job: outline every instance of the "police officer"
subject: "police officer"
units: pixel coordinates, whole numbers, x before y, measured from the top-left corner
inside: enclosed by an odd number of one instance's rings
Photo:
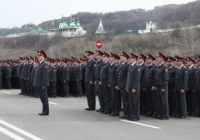
[[[168,85],[169,75],[167,65],[166,67],[165,62],[166,56],[165,56],[161,53],[159,53],[159,55],[156,62],[157,62],[157,65],[155,71],[155,78],[154,87],[157,91],[158,99],[157,101],[158,105],[158,118],[162,120],[164,120],[169,119],[169,115],[168,102]]]
[[[144,79],[145,83],[144,88],[145,88],[146,102],[146,115],[149,116],[155,117],[156,104],[155,103],[156,100],[154,92],[152,92],[152,88],[154,80],[154,73],[155,65],[153,63],[156,59],[153,55],[149,54],[148,53],[145,64],[146,65],[145,72],[145,77],[144,75],[145,81]]]
[[[197,116],[197,110],[196,112],[197,104],[197,97],[195,89],[195,75],[196,77],[195,73],[195,69],[196,69],[194,66],[195,60],[192,59],[194,58],[188,57],[187,62],[186,66],[187,64],[188,77],[188,89],[186,94],[187,104],[188,114],[190,115]]]
[[[184,58],[180,57],[181,56],[176,56],[176,61],[177,69],[175,75],[175,89],[178,99],[178,103],[176,109],[177,107],[176,114],[177,114],[176,117],[181,118],[185,118],[187,114],[187,109],[186,94],[188,79],[188,73],[186,67],[185,69],[183,62],[184,64]]]
[[[39,115],[44,116],[49,115],[49,106],[48,99],[47,88],[49,85],[49,67],[47,63],[46,64],[45,60],[47,56],[46,53],[42,50],[38,50],[38,58],[39,64],[36,68],[34,76],[34,79],[33,86],[38,88],[37,89],[37,90],[39,94],[42,104],[43,108],[41,113],[39,113]]]
[[[104,64],[103,59],[102,61],[103,57],[103,52],[99,50],[97,50],[96,53],[96,62],[94,66],[95,68],[94,67],[95,71],[95,83],[94,81],[95,89],[95,93],[98,97],[100,108],[96,111],[99,112],[104,112],[105,106],[105,102],[103,97],[103,93],[101,91],[101,85],[99,84],[100,80],[100,72],[101,68]]]
[[[2,75],[3,77],[2,68],[2,62],[0,60],[0,89],[2,89]]]
[[[130,115],[130,111],[129,98],[127,91],[125,90],[126,86],[127,77],[127,73],[129,65],[128,63],[129,55],[125,52],[123,51],[120,56],[120,60],[121,64],[120,63],[118,75],[117,84],[115,88],[120,91],[121,97],[122,95],[123,108],[123,112],[124,112],[123,116],[120,116],[120,118],[124,119],[128,119]]]
[[[54,60],[50,60],[49,65],[49,83],[50,81],[49,85],[50,84],[48,88],[48,96],[51,97],[56,97],[56,85],[57,77],[56,79],[57,69],[54,63]]]
[[[130,111],[130,115],[128,119],[129,120],[134,121],[138,121],[140,118],[140,87],[141,70],[141,66],[137,64],[137,60],[138,56],[132,53],[130,59],[131,64],[130,65],[128,69],[128,72],[126,85],[126,89],[128,93],[129,97]]]
[[[177,101],[178,97],[176,96],[177,94],[175,92],[175,76],[176,70],[175,61],[176,59],[170,56],[168,56],[168,60],[167,60],[169,72],[169,78],[168,89],[169,99],[168,97],[169,101],[168,99],[169,103],[169,114],[171,117],[175,117],[177,114],[175,113]]]
[[[95,60],[93,58],[94,53],[91,51],[86,51],[86,55],[87,55],[89,61],[87,63],[85,73],[85,79],[86,93],[88,105],[88,106],[89,107],[84,110],[91,111],[95,110],[96,104],[95,94],[94,89],[94,68]]]
[[[103,98],[105,102],[104,112],[102,113],[106,114],[110,114],[111,112],[111,103],[110,105],[111,97],[111,93],[109,92],[108,83],[108,72],[110,64],[109,61],[109,54],[105,52],[103,54],[103,60],[104,64],[101,68],[100,73],[100,80],[99,85],[100,83],[101,88],[100,88],[103,95]]]
[[[120,103],[121,99],[121,97],[118,90],[115,89],[115,88],[117,81],[117,69],[118,65],[117,61],[120,59],[118,55],[113,53],[111,53],[109,58],[110,64],[108,72],[108,85],[110,93],[111,98],[110,96],[111,101],[110,99],[111,107],[111,114],[109,115],[114,116],[119,116],[120,108],[121,110],[120,106],[121,107],[119,103]]]

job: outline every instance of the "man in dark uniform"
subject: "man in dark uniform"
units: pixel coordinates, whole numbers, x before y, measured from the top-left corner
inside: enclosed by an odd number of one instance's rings
[[[127,60],[129,59],[129,55],[125,52],[122,52],[120,56],[120,61],[121,63],[119,67],[118,77],[117,84],[115,88],[118,90],[120,90],[120,93],[122,97],[123,107],[123,109],[124,115],[122,116],[119,117],[123,119],[128,119],[130,115],[130,111],[129,98],[127,91],[125,90],[126,86],[127,77],[127,73],[129,65]]]
[[[88,60],[85,72],[85,79],[86,93],[88,105],[88,106],[89,107],[84,110],[91,111],[95,110],[96,104],[95,94],[94,89],[94,68],[95,60],[93,58],[93,54],[95,54],[91,51],[86,51],[86,55],[87,55],[89,62]]]
[[[168,91],[169,96],[168,100],[169,98],[168,102],[169,100],[169,114],[171,117],[175,117],[177,114],[175,112],[176,109],[177,111],[176,107],[178,96],[176,96],[177,94],[175,92],[175,76],[176,70],[175,61],[176,59],[170,56],[169,55],[167,62],[168,63],[169,75]]]
[[[80,65],[81,62],[77,59],[76,58],[75,65],[75,70],[74,68],[75,72],[76,87],[76,95],[80,97],[83,95],[82,84],[81,82],[83,78],[82,75],[81,63]]]
[[[50,84],[48,88],[48,96],[51,97],[56,97],[56,86],[57,76],[56,78],[57,71],[56,67],[54,63],[54,60],[50,60],[49,65],[49,83],[50,81],[49,85]]]
[[[195,70],[196,68],[194,66],[195,60],[192,59],[194,58],[188,57],[187,62],[188,79],[188,89],[186,93],[187,104],[188,114],[190,115],[197,116],[197,110],[196,112],[197,105],[197,101],[198,103],[195,89]]]
[[[104,114],[110,114],[111,112],[111,103],[110,105],[111,97],[110,95],[112,94],[109,92],[108,83],[108,72],[110,64],[109,61],[109,54],[105,52],[103,54],[103,60],[104,64],[101,68],[100,73],[100,81],[99,83],[101,87],[101,93],[103,94],[103,98],[105,102]]]
[[[102,55],[103,57],[103,52],[99,50],[97,50],[96,53],[97,57],[96,55],[96,60],[97,58],[95,65],[94,64],[95,69],[94,67],[95,71],[95,83],[94,81],[95,89],[95,93],[98,97],[99,101],[100,109],[96,110],[99,112],[104,112],[105,106],[105,102],[103,97],[103,93],[101,91],[101,85],[99,84],[100,80],[100,72],[101,68],[104,64],[102,60],[103,59]]]
[[[0,89],[2,89],[2,75],[3,77],[2,70],[2,62],[0,60]]]
[[[38,91],[43,107],[43,109],[41,113],[38,114],[42,116],[46,115],[49,115],[49,106],[48,99],[47,88],[49,85],[49,68],[48,64],[45,61],[46,57],[47,57],[46,53],[42,50],[38,50],[38,58],[39,64],[36,68],[34,77],[34,81],[33,84],[35,88],[36,86]]]
[[[146,65],[145,72],[145,77],[144,75],[145,81],[144,79],[145,83],[144,87],[145,89],[146,105],[146,109],[147,113],[146,114],[147,116],[151,116],[153,117],[156,111],[155,112],[156,108],[155,103],[156,100],[154,92],[152,92],[152,88],[154,80],[154,75],[155,65],[153,63],[156,59],[153,55],[149,54],[148,53],[147,58],[145,64]]]
[[[145,89],[146,91],[145,86],[145,72],[146,66],[144,62],[145,62],[146,58],[147,57],[142,54],[140,54],[140,57],[139,55],[137,62],[138,60],[138,65],[140,65],[141,69],[141,74],[140,83],[141,81],[140,86],[141,86],[140,89],[140,99],[141,103],[140,101],[141,107],[140,105],[141,109],[141,114],[143,115],[147,115],[147,103],[146,98],[147,100]]]
[[[62,77],[61,75],[62,90],[63,93],[60,94],[64,97],[68,96],[66,97],[69,97],[70,93],[69,88],[70,74],[69,69],[70,69],[68,64],[68,60],[64,60],[63,65],[61,68],[62,69],[61,72]]]
[[[178,97],[178,103],[176,109],[177,107],[176,114],[177,114],[176,117],[181,118],[185,118],[187,114],[187,109],[186,94],[186,90],[188,89],[187,85],[188,81],[188,74],[187,70],[184,66],[184,58],[180,57],[181,56],[176,56],[176,61],[177,69],[175,75],[175,91]]]
[[[156,62],[157,62],[157,65],[155,71],[155,78],[154,87],[157,91],[158,99],[158,118],[162,120],[164,120],[169,119],[169,115],[168,100],[168,85],[169,75],[167,65],[166,67],[165,62],[166,56],[165,56],[161,53],[159,53],[159,55]]]
[[[117,62],[120,58],[117,54],[111,53],[109,60],[110,62],[110,66],[108,72],[108,86],[110,91],[111,107],[111,111],[112,111],[110,115],[113,116],[119,116],[119,114],[121,107],[119,103],[120,103],[121,99],[121,97],[118,90],[115,89],[115,87],[117,83],[117,66],[118,66]]]
[[[200,58],[198,58],[196,64],[195,64],[197,68],[196,67],[195,74],[195,89],[197,96],[197,100],[198,100],[197,105],[198,109],[197,107],[198,116],[200,117],[200,101],[199,103],[200,99],[200,85],[199,87],[200,83]]]
[[[4,74],[6,74],[2,77],[4,77],[4,80],[3,80],[5,83],[5,89],[11,89],[11,66],[9,62],[7,61],[6,61],[4,69]]]
[[[85,95],[85,81],[84,83],[85,80],[85,76],[84,78],[85,74],[86,64],[87,58],[82,58],[80,59],[81,61],[80,67],[82,74],[82,78],[81,82],[82,88],[82,94]]]
[[[140,119],[140,91],[141,71],[141,66],[137,64],[137,60],[138,56],[132,53],[130,59],[131,64],[130,65],[128,69],[128,72],[126,85],[126,89],[129,95],[130,112],[130,116],[129,116],[128,120],[135,121],[141,120]]]

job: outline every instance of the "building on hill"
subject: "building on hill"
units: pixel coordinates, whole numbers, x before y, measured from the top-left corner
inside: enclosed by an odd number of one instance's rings
[[[153,32],[154,34],[156,31],[156,23],[152,21],[148,22],[146,22],[146,29],[144,30],[138,30],[139,35],[140,34],[151,33]]]
[[[49,30],[50,33],[48,34],[52,33],[61,34],[61,36],[66,37],[78,37],[85,36],[87,33],[87,31],[83,29],[80,23],[80,22],[79,18],[75,18],[77,19],[71,17],[69,20],[64,18],[62,15],[61,21],[60,21],[58,29],[53,29]]]
[[[104,27],[102,23],[102,20],[100,19],[99,25],[95,33],[98,34],[106,34],[106,30],[105,32]]]

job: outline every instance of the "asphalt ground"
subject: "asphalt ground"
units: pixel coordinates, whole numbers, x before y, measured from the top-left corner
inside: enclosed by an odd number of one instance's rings
[[[90,112],[83,109],[87,107],[86,97],[53,98],[49,98],[50,110],[50,116],[39,116],[38,114],[41,110],[42,106],[41,105],[40,99],[36,98],[19,95],[20,90],[0,90],[0,140],[200,140],[200,118],[192,117],[188,117],[185,119],[179,119],[171,118],[168,120],[160,120],[152,118],[146,117],[141,116],[141,120],[137,122],[133,122],[122,120],[117,117],[112,117],[108,115],[101,114],[95,111]]]

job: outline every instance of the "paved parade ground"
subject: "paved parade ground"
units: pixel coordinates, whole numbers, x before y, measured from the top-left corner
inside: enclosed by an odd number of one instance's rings
[[[104,115],[97,112],[96,111],[90,112],[84,110],[86,106],[86,101],[85,97],[77,98],[72,97],[68,98],[49,98],[50,110],[50,116],[39,116],[38,113],[41,112],[41,103],[38,98],[28,97],[19,95],[19,90],[0,90],[0,140],[123,140],[185,140],[200,140],[200,118],[190,117],[183,119],[179,119],[159,120],[145,117],[141,117],[141,121],[137,122],[132,122],[112,117],[108,115]]]

